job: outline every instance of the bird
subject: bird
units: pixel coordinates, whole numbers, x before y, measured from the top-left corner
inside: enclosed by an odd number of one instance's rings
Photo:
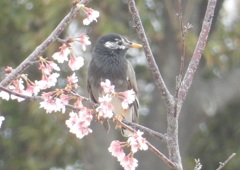
[[[128,121],[138,123],[139,114],[138,112],[139,104],[137,96],[138,90],[135,72],[131,63],[127,60],[125,56],[129,48],[141,48],[142,46],[141,44],[133,43],[123,36],[115,33],[110,33],[100,37],[96,42],[95,46],[93,50],[90,62],[88,67],[87,82],[87,89],[91,100],[96,103],[99,103],[99,99],[103,94],[103,90],[101,87],[100,83],[105,81],[107,78],[115,87],[115,92],[122,92],[133,89],[136,95],[135,101],[130,105],[128,109],[123,109],[121,105],[121,101],[118,97],[113,97],[111,103],[115,109],[113,111],[116,116],[119,116]],[[123,136],[127,137],[132,133],[124,128],[123,127],[121,131]]]

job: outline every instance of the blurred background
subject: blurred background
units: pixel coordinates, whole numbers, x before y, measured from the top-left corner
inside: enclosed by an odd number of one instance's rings
[[[199,67],[186,99],[179,121],[179,141],[184,169],[193,169],[195,164],[194,159],[198,157],[203,165],[203,169],[215,169],[230,155],[234,152],[238,155],[226,165],[225,169],[238,170],[240,165],[240,84],[240,5],[240,0],[218,0],[212,28],[206,48]],[[113,139],[121,139],[120,132],[114,130],[113,125],[110,134],[106,134],[102,126],[97,123],[92,122],[93,133],[80,140],[70,133],[65,124],[68,114],[56,113],[46,114],[44,110],[39,108],[39,103],[26,101],[19,103],[15,101],[0,101],[0,114],[5,117],[0,133],[0,169],[7,170],[23,169],[36,170],[40,169],[61,170],[118,170],[122,169],[116,159],[111,156],[107,149]],[[3,79],[5,66],[16,67],[49,35],[71,8],[71,0],[0,0],[0,69],[1,79]],[[165,81],[172,94],[174,94],[176,74],[178,75],[180,57],[181,39],[177,13],[177,1],[169,0],[144,0],[136,2],[139,10],[142,21],[157,63]],[[99,36],[111,32],[115,32],[126,36],[129,40],[140,42],[137,36],[132,19],[128,11],[127,0],[114,1],[110,0],[92,1],[88,6],[100,12],[100,18],[89,26],[83,26],[82,21],[85,16],[81,13],[71,23],[61,36],[61,38],[74,37],[84,33],[89,35],[92,46],[87,48],[87,52],[82,53],[78,44],[74,44],[75,53],[84,57],[86,65],[78,73],[80,86],[79,93],[86,96],[86,68],[90,58],[91,49]],[[156,88],[146,60],[142,50],[129,50],[127,58],[134,64],[140,93],[140,124],[162,133],[166,133],[166,110],[160,94]],[[190,23],[194,26],[188,33],[186,39],[186,67],[190,59],[197,41],[208,0],[183,0],[183,8],[184,24]],[[169,169],[159,158],[150,151],[136,153],[140,170]],[[162,152],[167,155],[166,145],[154,138],[144,136]],[[35,65],[25,70],[33,80],[39,79],[39,73]],[[56,42],[50,46],[43,56],[50,57],[57,51],[60,44]],[[63,64],[59,85],[71,73]]]

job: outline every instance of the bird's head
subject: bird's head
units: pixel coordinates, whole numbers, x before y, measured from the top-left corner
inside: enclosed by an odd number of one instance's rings
[[[112,33],[103,36],[99,38],[96,44],[95,50],[109,53],[124,54],[125,54],[128,49],[131,48],[141,48],[142,46],[142,45],[135,43],[131,42],[127,39],[119,34]]]

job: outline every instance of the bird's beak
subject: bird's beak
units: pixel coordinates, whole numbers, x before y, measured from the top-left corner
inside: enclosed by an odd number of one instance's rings
[[[130,46],[132,48],[142,48],[142,45],[141,44],[133,43],[131,41]]]

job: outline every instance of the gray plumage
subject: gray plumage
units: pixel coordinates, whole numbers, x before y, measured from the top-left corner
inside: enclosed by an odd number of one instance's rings
[[[92,54],[92,58],[89,65],[88,71],[88,75],[87,86],[90,97],[93,102],[98,103],[98,98],[102,96],[103,92],[102,88],[99,84],[107,79],[109,79],[114,86],[115,84],[115,92],[122,92],[128,90],[133,89],[137,95],[138,91],[137,86],[134,69],[130,63],[125,57],[127,50],[132,47],[134,48],[138,48],[141,46],[133,46],[140,44],[135,44],[129,41],[121,35],[115,34],[107,34],[107,35],[100,37],[97,41],[94,49]],[[113,97],[111,103],[114,107],[114,113],[117,115],[122,115],[127,121],[138,122],[138,99],[136,99],[132,105],[126,110],[122,109],[121,102],[122,102],[118,97]],[[125,130],[123,130],[124,137],[130,134]]]

